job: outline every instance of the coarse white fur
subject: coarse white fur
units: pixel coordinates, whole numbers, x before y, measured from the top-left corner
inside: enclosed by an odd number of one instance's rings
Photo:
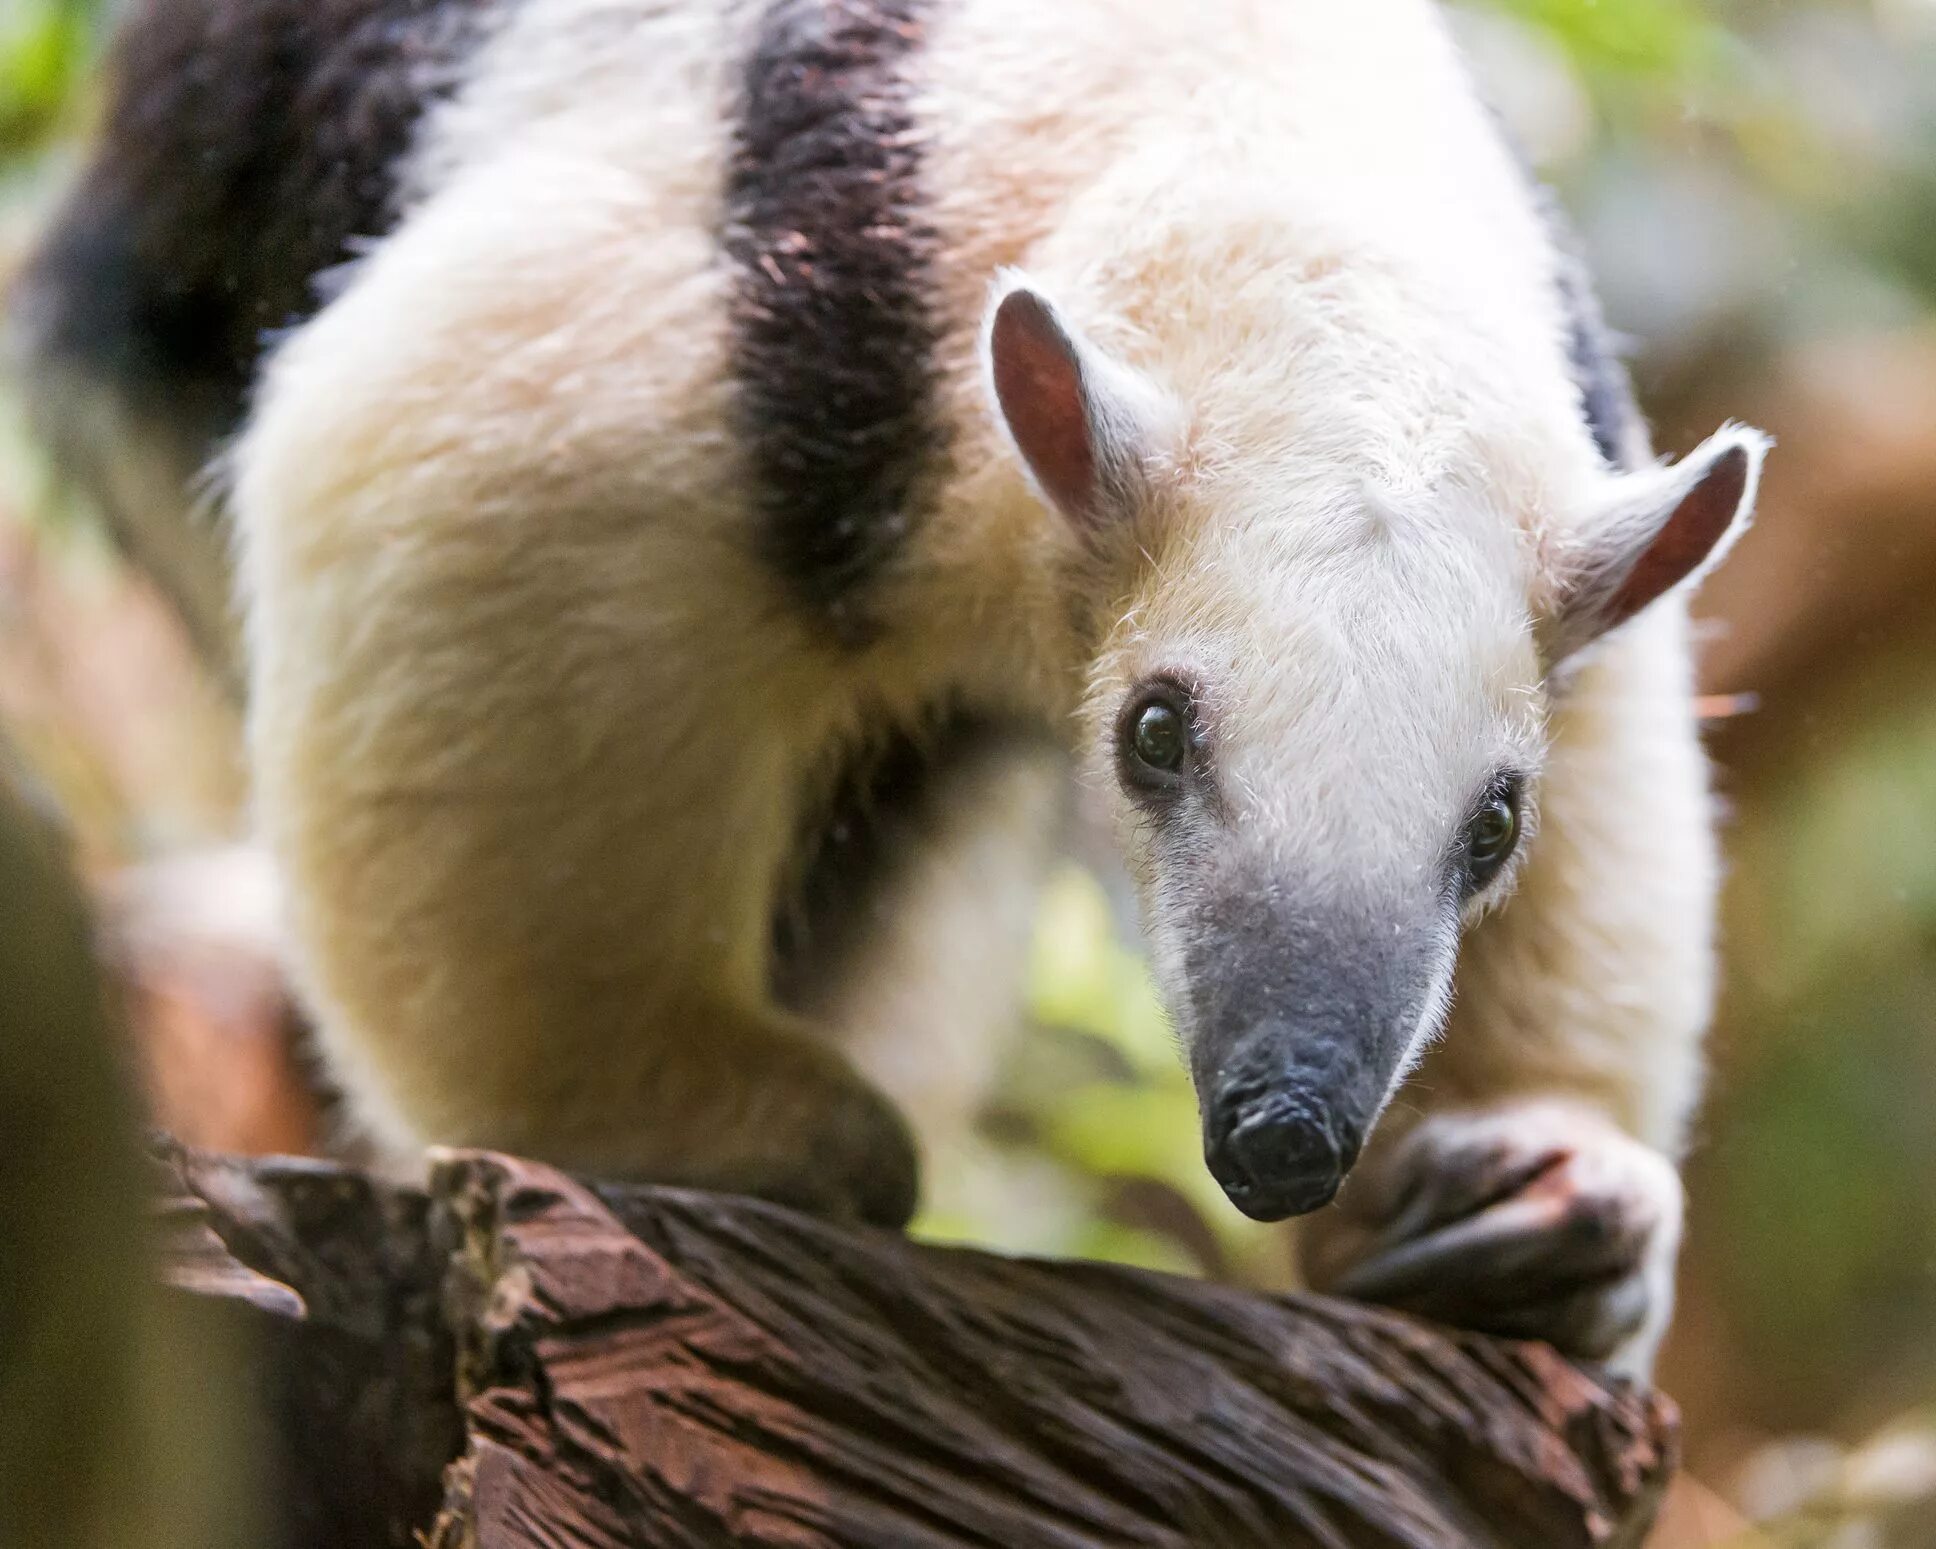
[[[1540,824],[1509,902],[1470,922],[1444,1030],[1386,1129],[1526,1097],[1578,1102],[1661,1154],[1675,1154],[1698,1091],[1716,868],[1680,602],[1671,597],[1600,644],[1550,693],[1537,622],[1560,605],[1568,556],[1621,493],[1590,441],[1567,370],[1551,240],[1425,0],[965,1],[943,8],[917,58],[951,464],[933,508],[876,588],[884,635],[857,655],[827,643],[744,542],[746,481],[729,423],[727,270],[716,239],[733,70],[754,18],[726,1],[528,0],[428,130],[407,217],[272,359],[230,469],[248,624],[253,752],[261,824],[289,876],[302,975],[355,1108],[388,1147],[488,1141],[582,1166],[735,1184],[812,1157],[861,1170],[883,1126],[837,1047],[893,1084],[876,1035],[814,1029],[769,1003],[765,958],[774,891],[826,748],[951,693],[1055,727],[1098,790],[1112,791],[1107,725],[1131,682],[1155,668],[1185,668],[1205,684],[1225,742],[1233,825],[1287,874],[1405,881],[1469,785],[1504,755],[1535,771]],[[1047,296],[1093,349],[1149,384],[1140,450],[1157,486],[1133,563],[1098,575],[1078,531],[1044,507],[989,402],[980,342],[993,284],[1004,273]],[[907,992],[938,955],[1008,971],[1013,915],[952,909],[944,940],[902,922],[833,1020],[912,1017]],[[1122,848],[1144,887],[1158,971],[1174,986],[1190,928],[1125,806]]]

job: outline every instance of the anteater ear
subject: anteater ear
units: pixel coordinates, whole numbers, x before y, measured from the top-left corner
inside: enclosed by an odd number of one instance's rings
[[[1050,301],[1029,286],[1009,280],[991,307],[983,344],[989,378],[1000,415],[1036,484],[1051,503],[1080,528],[1091,529],[1130,508],[1164,408],[1160,393],[1140,375],[1108,358],[1079,334]]]
[[[1559,662],[1630,619],[1664,595],[1699,578],[1716,565],[1751,520],[1763,460],[1772,443],[1761,431],[1730,425],[1677,464],[1627,475],[1615,496],[1587,522],[1580,545],[1567,556],[1549,646],[1549,660]]]

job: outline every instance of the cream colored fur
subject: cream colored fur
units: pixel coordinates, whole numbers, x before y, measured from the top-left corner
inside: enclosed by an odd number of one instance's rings
[[[527,0],[430,133],[408,219],[273,361],[231,469],[252,666],[252,740],[262,826],[290,877],[302,974],[355,1105],[385,1144],[491,1142],[588,1166],[715,1182],[755,1181],[890,1123],[855,1095],[837,1045],[887,1073],[873,1030],[819,1036],[767,1003],[763,969],[773,889],[818,762],[837,737],[951,691],[1047,724],[1107,796],[1109,718],[1136,674],[1183,664],[1212,686],[1239,828],[1287,871],[1369,881],[1411,868],[1502,753],[1537,769],[1540,825],[1513,899],[1471,927],[1447,1027],[1398,1114],[1533,1095],[1578,1100],[1670,1155],[1698,1092],[1715,865],[1677,600],[1606,642],[1558,700],[1545,684],[1535,631],[1581,530],[1614,496],[1568,384],[1548,237],[1424,0],[963,1],[943,7],[917,60],[952,462],[934,509],[880,588],[886,637],[856,658],[826,643],[755,559],[727,402],[727,273],[715,237],[729,101],[752,13],[704,0]],[[978,341],[992,285],[1012,265],[1176,412],[1150,433],[1159,487],[1126,562],[1102,568],[1036,496],[988,402]],[[1007,957],[1013,916],[951,909],[945,933],[883,947],[902,959]],[[1175,980],[1184,926],[1126,807],[1121,842],[1144,888],[1158,967]],[[835,997],[857,1023],[919,1018],[896,980]]]

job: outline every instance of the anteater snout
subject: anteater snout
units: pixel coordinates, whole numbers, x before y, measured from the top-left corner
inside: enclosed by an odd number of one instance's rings
[[[1206,1126],[1206,1159],[1210,1170],[1237,1209],[1258,1221],[1276,1221],[1315,1210],[1330,1202],[1357,1158],[1363,1137],[1310,1106],[1279,1093],[1212,1105]]]
[[[1317,908],[1305,901],[1321,892],[1241,872],[1222,880],[1199,917],[1187,965],[1190,1057],[1202,1115],[1207,1166],[1238,1210],[1257,1220],[1276,1221],[1320,1208],[1334,1199],[1394,1088],[1436,1000],[1433,986],[1448,976],[1457,936],[1436,901],[1395,897],[1378,906]]]

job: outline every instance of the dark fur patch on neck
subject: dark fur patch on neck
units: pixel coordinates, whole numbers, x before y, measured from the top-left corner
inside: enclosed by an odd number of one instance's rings
[[[32,268],[23,291],[33,351],[112,384],[147,416],[205,444],[236,424],[267,334],[302,321],[318,307],[315,277],[391,228],[397,167],[425,108],[453,86],[484,21],[514,0],[137,0],[122,21],[108,60],[106,111],[94,156]]]
[[[770,0],[746,71],[728,183],[725,246],[739,272],[733,361],[742,433],[751,456],[762,551],[793,592],[847,644],[863,643],[878,626],[869,616],[864,584],[892,559],[915,520],[922,475],[941,446],[932,379],[936,332],[927,297],[932,234],[918,220],[920,153],[910,110],[909,65],[920,49],[926,0]]]
[[[1535,183],[1535,196],[1541,207],[1556,254],[1556,285],[1568,327],[1567,348],[1572,376],[1580,394],[1582,412],[1602,456],[1611,467],[1626,469],[1638,466],[1650,455],[1648,431],[1636,401],[1629,374],[1605,318],[1579,240],[1553,193]]]
[[[893,881],[900,868],[932,842],[947,822],[951,796],[970,788],[995,760],[1036,742],[1018,719],[944,703],[913,725],[884,727],[857,745],[838,750],[821,793],[808,803],[788,880],[775,913],[773,929],[773,990],[782,1004],[799,1007],[835,978],[854,952],[877,930],[879,911],[893,907]]]
[[[1614,469],[1631,469],[1646,463],[1652,456],[1650,432],[1638,406],[1629,375],[1611,329],[1607,325],[1579,235],[1555,193],[1541,181],[1525,150],[1497,110],[1489,110],[1496,131],[1519,172],[1547,232],[1555,262],[1554,283],[1567,331],[1565,342],[1570,372],[1580,398],[1581,413],[1602,458]]]

